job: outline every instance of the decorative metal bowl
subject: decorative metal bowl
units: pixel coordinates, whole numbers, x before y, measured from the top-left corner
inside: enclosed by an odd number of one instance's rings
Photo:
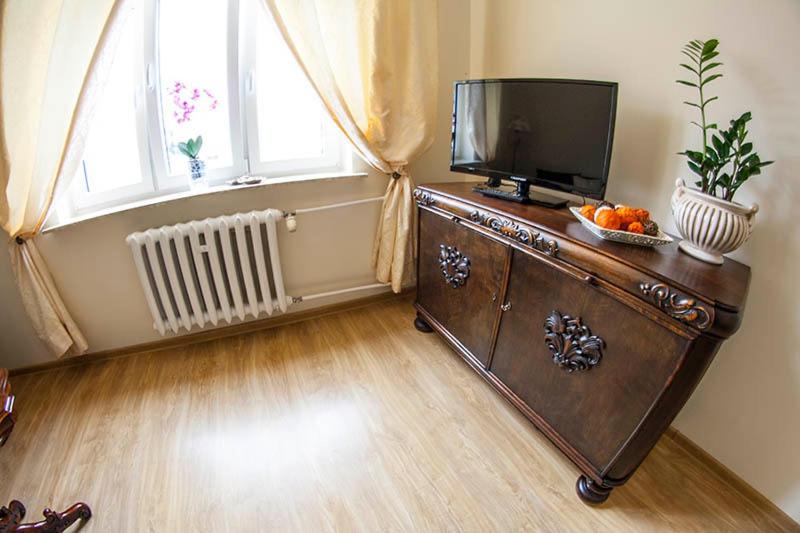
[[[584,217],[580,212],[580,208],[576,207],[569,207],[570,211],[581,223],[585,227],[594,234],[602,239],[629,244],[644,246],[661,246],[673,242],[673,238],[659,229],[658,234],[654,236],[639,234],[618,230],[612,230],[600,227],[590,220]]]

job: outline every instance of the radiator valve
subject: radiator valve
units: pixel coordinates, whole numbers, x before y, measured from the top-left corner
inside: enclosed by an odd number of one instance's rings
[[[297,228],[297,222],[294,213],[289,213],[287,214],[286,215],[286,222],[287,230],[291,233],[295,232]]]

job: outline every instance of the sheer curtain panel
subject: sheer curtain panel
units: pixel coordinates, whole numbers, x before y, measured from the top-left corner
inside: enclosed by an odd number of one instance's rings
[[[114,37],[123,20],[125,0],[3,0],[0,7],[0,182],[0,224],[12,240],[9,246],[12,268],[27,312],[38,335],[56,356],[86,352],[87,343],[62,301],[48,269],[34,242],[34,238],[41,229],[56,196],[64,190],[80,163],[94,96],[98,93],[113,56]]]
[[[374,168],[390,176],[374,243],[373,258],[377,279],[382,282],[390,282],[395,293],[400,291],[403,279],[413,261],[413,183],[407,169],[409,163],[432,144],[435,123],[438,74],[437,29],[437,1],[430,0],[264,0],[283,36],[335,122],[361,157]]]

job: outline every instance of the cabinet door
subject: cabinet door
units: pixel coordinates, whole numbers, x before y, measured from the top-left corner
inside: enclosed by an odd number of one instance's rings
[[[646,317],[594,286],[553,266],[544,260],[514,250],[506,299],[510,307],[502,316],[496,347],[490,371],[601,472],[636,429],[671,378],[689,341]]]
[[[423,209],[420,213],[420,228],[417,303],[454,337],[485,367],[488,361],[493,342],[508,250],[507,246],[491,239],[457,222]]]

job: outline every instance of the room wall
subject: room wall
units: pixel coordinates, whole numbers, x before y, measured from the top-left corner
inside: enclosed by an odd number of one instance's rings
[[[155,330],[125,240],[127,234],[152,227],[225,214],[272,207],[287,210],[380,196],[385,190],[387,178],[369,169],[358,159],[355,170],[368,172],[368,176],[273,185],[191,197],[112,214],[56,229],[39,237],[38,242],[64,300],[89,342],[91,352],[133,345],[162,338]],[[302,295],[376,282],[370,259],[380,202],[358,206],[298,216],[298,231],[292,234],[281,228],[279,238],[288,293]],[[460,0],[440,0],[439,5],[440,53],[440,97],[445,104],[439,107],[436,138],[429,152],[410,168],[417,182],[459,179],[448,172],[449,120],[449,88],[453,80],[465,77],[469,64],[469,11]],[[1,245],[0,254],[0,366],[14,368],[50,361],[52,357],[34,333],[25,313],[11,273],[6,245]],[[380,289],[298,304],[290,308],[292,312],[345,300],[363,297]]]
[[[796,520],[800,520],[800,426],[797,413],[800,408],[800,313],[796,276],[800,255],[800,238],[794,228],[794,210],[800,202],[800,158],[798,154],[800,111],[800,71],[794,65],[800,51],[800,4],[794,0],[702,0],[645,1],[607,0],[600,2],[569,0],[472,0],[471,77],[554,77],[619,81],[619,102],[608,194],[610,201],[646,206],[671,233],[675,233],[668,202],[677,177],[689,178],[685,164],[676,152],[699,145],[697,131],[687,123],[697,117],[682,101],[696,98],[690,89],[673,82],[686,73],[679,67],[681,46],[692,38],[719,38],[724,77],[709,86],[721,99],[710,106],[710,115],[721,124],[747,110],[754,112],[750,135],[763,158],[778,161],[737,193],[737,200],[746,204],[756,202],[761,206],[751,240],[732,256],[753,268],[749,299],[741,330],[722,347],[709,371],[673,425],[772,500]]]

